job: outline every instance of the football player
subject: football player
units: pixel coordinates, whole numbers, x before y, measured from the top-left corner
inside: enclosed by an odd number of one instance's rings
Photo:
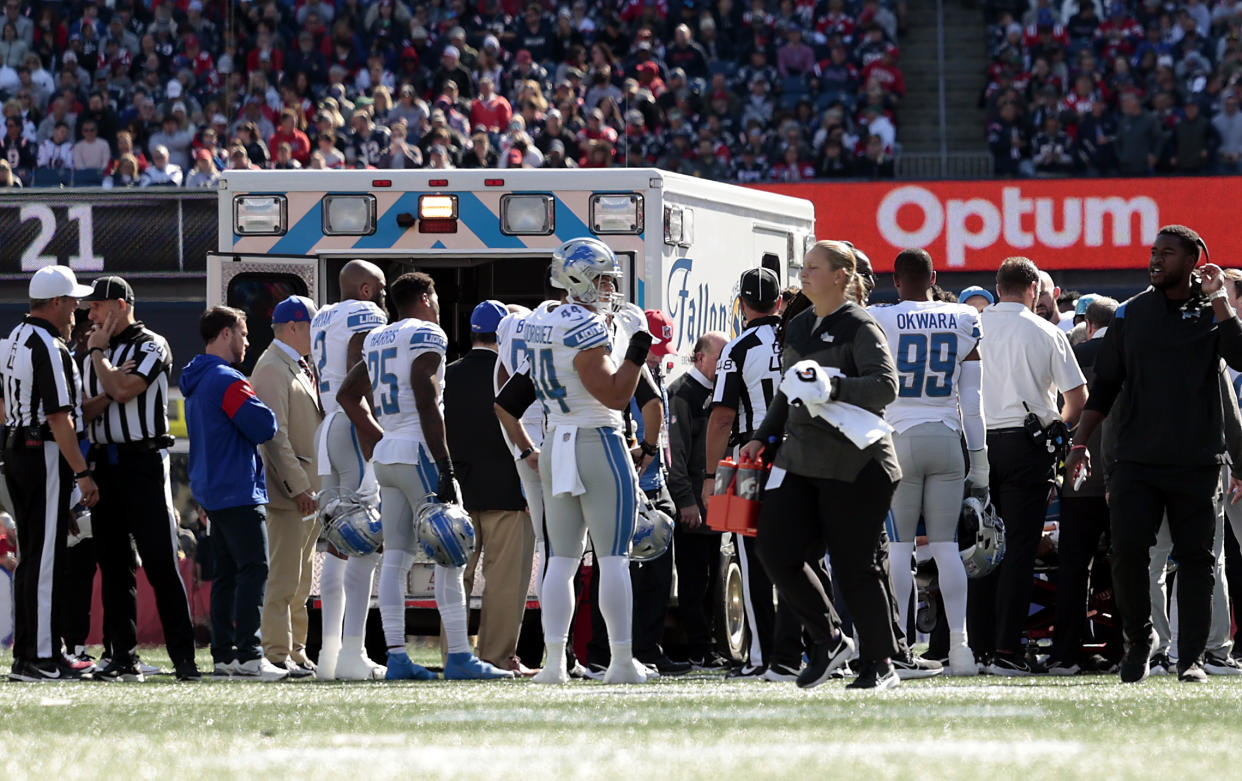
[[[341,302],[321,308],[311,324],[312,360],[317,368],[320,398],[326,415],[318,434],[318,464],[323,488],[353,491],[379,499],[373,473],[363,456],[354,425],[343,413],[335,397],[349,369],[361,361],[365,335],[387,323],[385,308],[385,275],[379,267],[363,260],[352,260],[344,265],[339,276]],[[346,559],[335,554],[325,557],[321,575],[322,641],[317,673],[320,679],[364,680],[384,676],[383,667],[369,660],[363,647],[373,579],[381,554]]]
[[[388,653],[387,679],[431,679],[436,675],[410,661],[405,642],[405,586],[418,541],[413,519],[429,498],[448,504],[461,503],[445,436],[442,400],[447,337],[439,325],[439,302],[432,278],[422,272],[405,273],[392,283],[393,304],[402,319],[367,335],[363,348],[364,359],[350,370],[338,394],[338,401],[356,428],[363,457],[372,458],[381,493],[381,515],[386,548],[379,583],[380,610]],[[478,659],[471,651],[468,635],[468,616],[464,580],[465,565],[447,567],[436,563],[434,577],[435,597],[448,645],[443,677],[450,680],[512,678],[514,674]]]
[[[895,428],[894,441],[902,476],[893,498],[891,518],[891,571],[901,628],[905,631],[913,583],[911,564],[919,518],[923,517],[930,552],[935,560],[950,633],[949,665],[954,675],[973,675],[978,671],[966,638],[967,575],[958,550],[956,532],[965,483],[970,494],[986,501],[988,476],[984,421],[981,406],[981,370],[978,347],[981,336],[978,311],[973,306],[933,301],[931,293],[936,277],[931,256],[923,249],[907,249],[894,260],[894,279],[900,302],[891,306],[873,306],[868,309],[886,334],[899,374],[898,398],[885,409],[885,419]],[[963,429],[969,453],[970,471],[966,472],[960,445]],[[900,675],[914,660],[893,660]],[[906,677],[914,677],[916,670],[906,669]]]
[[[566,293],[566,302],[545,301],[524,320],[523,337],[529,352],[524,371],[509,380],[497,398],[507,432],[521,451],[535,455],[529,437],[517,420],[535,395],[541,401],[548,425],[544,449],[538,453],[537,467],[543,490],[548,559],[541,596],[546,655],[545,666],[533,680],[539,683],[563,683],[569,680],[564,650],[574,607],[572,581],[585,548],[586,533],[590,532],[600,581],[600,604],[610,639],[611,661],[603,679],[605,683],[646,683],[649,674],[632,654],[632,598],[628,554],[637,514],[638,484],[622,434],[622,414],[634,393],[652,340],[646,329],[635,331],[620,367],[613,364],[606,313],[610,310],[622,272],[613,250],[595,238],[566,241],[553,255],[550,278]]]

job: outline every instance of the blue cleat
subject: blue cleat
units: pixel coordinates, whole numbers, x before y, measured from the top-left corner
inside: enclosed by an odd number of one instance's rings
[[[476,680],[509,679],[514,678],[514,672],[507,670],[503,670],[489,663],[483,661],[473,654],[468,652],[452,653],[447,655],[444,671],[444,679],[449,680]]]
[[[388,655],[387,668],[385,676],[386,680],[435,680],[438,676],[433,672],[413,662],[405,652],[395,652]]]

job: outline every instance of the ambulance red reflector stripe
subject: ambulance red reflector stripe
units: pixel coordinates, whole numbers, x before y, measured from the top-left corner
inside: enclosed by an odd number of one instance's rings
[[[437,219],[435,220],[419,220],[419,233],[457,233],[457,220],[453,219]]]
[[[504,186],[504,179],[484,179],[484,186],[495,187]]]
[[[444,187],[448,186],[448,179],[433,179],[428,182],[428,187]]]

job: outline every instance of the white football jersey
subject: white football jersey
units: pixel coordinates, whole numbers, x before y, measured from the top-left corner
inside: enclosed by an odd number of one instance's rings
[[[425,442],[422,426],[410,380],[410,367],[419,356],[432,351],[441,357],[435,378],[442,396],[446,363],[447,338],[444,331],[435,323],[414,318],[406,318],[369,333],[364,342],[363,354],[372,386],[373,411],[384,431],[384,437],[376,447],[373,458],[378,463],[420,464],[417,444]],[[442,397],[440,408],[443,413]]]
[[[978,311],[970,305],[933,301],[903,301],[891,306],[870,306],[868,311],[884,330],[899,374],[898,398],[886,408],[884,418],[900,433],[922,423],[939,421],[958,432],[962,426],[958,402],[958,384],[963,360],[976,348],[982,337]]]
[[[549,431],[560,425],[621,428],[624,420],[620,411],[609,409],[591,395],[580,379],[572,362],[580,351],[600,347],[611,349],[608,327],[603,316],[576,304],[560,304],[550,301],[542,304],[525,319],[521,334],[529,351],[530,376],[543,407]]]
[[[530,351],[523,337],[524,322],[530,313],[524,313],[508,313],[498,324],[496,332],[499,359],[497,363],[498,368],[502,366],[510,378],[528,363]],[[541,404],[532,404],[521,419],[535,447],[541,447],[544,437],[544,416]],[[494,377],[494,391],[499,392],[500,386],[495,381],[499,372]]]
[[[351,367],[347,365],[349,341],[354,334],[369,332],[387,325],[387,316],[379,306],[372,301],[349,300],[321,307],[311,324],[311,357],[319,377],[319,389],[325,414],[339,411],[336,395],[345,376]]]

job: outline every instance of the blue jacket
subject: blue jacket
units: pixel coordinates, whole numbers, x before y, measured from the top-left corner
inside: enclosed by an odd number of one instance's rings
[[[208,511],[263,504],[268,502],[262,461],[259,454],[258,445],[272,438],[278,428],[274,412],[257,398],[246,377],[219,357],[200,353],[181,372],[180,387],[185,399],[185,413],[190,444],[189,470],[192,493],[196,501]]]

